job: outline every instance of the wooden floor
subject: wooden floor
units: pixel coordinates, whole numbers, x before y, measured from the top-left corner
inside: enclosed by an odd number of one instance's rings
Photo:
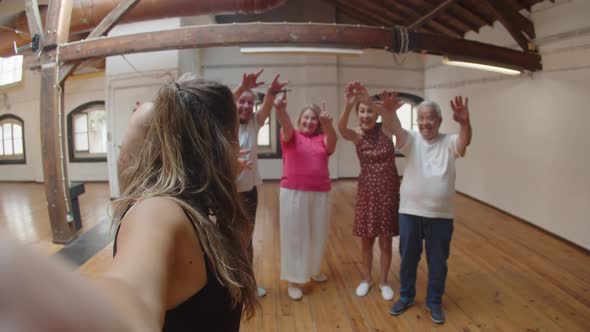
[[[49,254],[57,251],[64,246],[52,243],[52,237],[44,188],[44,184],[30,183],[0,183],[0,228],[4,229],[15,238],[22,242],[29,244]],[[81,232],[85,232],[107,216],[107,208],[110,201],[109,189],[107,183],[85,183],[86,192],[79,197],[82,225]]]
[[[260,284],[267,289],[268,295],[260,300],[263,311],[253,319],[242,324],[242,331],[490,331],[590,331],[590,255],[577,249],[501,212],[461,195],[456,196],[457,209],[444,305],[448,322],[441,326],[433,325],[424,307],[427,269],[423,258],[419,268],[416,304],[400,317],[392,317],[387,313],[392,302],[385,302],[374,287],[366,298],[358,298],[353,294],[360,278],[360,243],[351,234],[356,186],[354,181],[336,181],[332,192],[332,226],[323,271],[330,279],[324,284],[308,284],[302,301],[294,302],[286,295],[286,283],[279,280],[280,264],[278,221],[278,183],[266,183],[259,188],[260,201],[255,234],[255,270]],[[49,241],[47,214],[43,199],[44,192],[41,185],[12,185],[0,184],[0,223],[24,241],[34,244]],[[108,185],[92,184],[80,198],[88,226],[90,217],[105,217],[108,201]],[[108,246],[81,267],[81,271],[91,276],[98,276],[110,262],[112,246]],[[399,257],[395,249],[390,277],[396,293],[399,286]],[[9,190],[20,194],[16,196],[5,193]],[[398,239],[394,238],[394,249],[398,244]]]

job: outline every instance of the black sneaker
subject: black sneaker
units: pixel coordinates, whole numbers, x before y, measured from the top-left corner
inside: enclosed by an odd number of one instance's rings
[[[427,304],[426,308],[431,314],[431,318],[433,322],[437,324],[441,324],[445,322],[445,316],[443,311],[440,305],[432,305],[430,308]]]
[[[397,316],[401,314],[414,303],[414,300],[406,301],[400,298],[391,308],[390,310],[390,314],[394,316]]]

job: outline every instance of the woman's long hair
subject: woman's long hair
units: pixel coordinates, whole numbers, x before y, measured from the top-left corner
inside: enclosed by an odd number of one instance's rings
[[[185,74],[175,82],[168,83],[160,89],[154,107],[155,114],[137,159],[130,169],[127,187],[121,198],[115,201],[115,221],[119,221],[127,210],[138,201],[151,197],[162,196],[175,200],[186,213],[195,229],[202,248],[219,282],[228,289],[234,305],[244,303],[246,316],[251,318],[259,305],[255,294],[256,286],[250,259],[247,254],[251,224],[247,220],[236,189],[237,160],[239,147],[237,142],[238,120],[232,93],[229,88],[221,84],[200,79],[194,74]]]

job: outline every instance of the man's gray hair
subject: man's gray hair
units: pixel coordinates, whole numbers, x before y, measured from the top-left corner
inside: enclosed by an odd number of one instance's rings
[[[438,119],[442,119],[442,114],[440,106],[435,102],[433,101],[428,100],[424,100],[418,105],[417,110],[418,111],[423,107],[429,107],[436,111],[436,115],[440,118]]]

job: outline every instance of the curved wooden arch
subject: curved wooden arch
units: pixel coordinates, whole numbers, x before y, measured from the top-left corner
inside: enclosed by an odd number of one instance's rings
[[[332,47],[342,47],[364,49],[382,49],[394,52],[401,51],[395,47],[401,43],[393,28],[353,25],[310,23],[242,23],[240,24],[222,24],[190,27],[153,32],[141,33],[112,37],[106,37],[63,44],[59,46],[59,61],[75,61],[116,55],[164,50],[227,46],[238,46],[268,44]],[[418,32],[408,32],[408,51],[438,55],[447,55],[464,57],[487,62],[534,71],[542,69],[539,53],[525,52],[464,39]]]

